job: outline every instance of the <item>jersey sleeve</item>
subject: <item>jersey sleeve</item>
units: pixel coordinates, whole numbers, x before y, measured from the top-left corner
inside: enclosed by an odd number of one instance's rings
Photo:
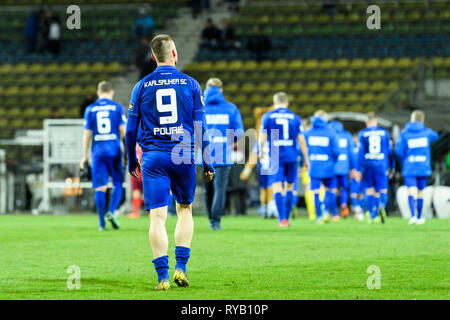
[[[238,108],[236,106],[234,111],[233,118],[233,128],[232,128],[235,132],[236,139],[239,139],[244,133],[244,129],[242,117],[240,112]]]
[[[389,168],[391,169],[395,169],[395,159],[394,155],[393,144],[390,135],[388,131],[386,131],[386,136],[388,148],[388,154]]]
[[[124,110],[124,107],[120,104],[118,105],[119,109],[118,116],[119,117],[118,122],[119,126],[126,125],[126,118]]]
[[[405,145],[404,141],[403,136],[404,135],[400,134],[397,140],[395,147],[395,154],[397,158],[402,162],[405,156]]]
[[[302,126],[302,122],[300,117],[298,116],[296,116],[297,121],[296,130],[297,130],[296,132],[296,136],[300,135],[298,134],[303,134]]]
[[[261,123],[260,131],[267,130],[268,130],[268,121],[269,123],[268,119],[269,119],[267,115],[267,113],[266,113],[262,116]]]
[[[437,132],[431,129],[429,129],[429,132],[430,142],[434,142],[434,141],[438,140],[439,136]]]
[[[90,119],[90,107],[86,108],[84,115],[84,128],[88,130],[93,130],[92,124],[93,125],[91,120]]]
[[[141,115],[140,110],[140,99],[139,94],[140,96],[141,81],[139,81],[134,87],[131,94],[130,103],[128,107],[128,116],[137,118]]]

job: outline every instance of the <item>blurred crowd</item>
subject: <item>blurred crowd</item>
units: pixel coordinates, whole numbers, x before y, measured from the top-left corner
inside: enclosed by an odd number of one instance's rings
[[[51,9],[40,8],[39,10],[33,11],[29,17],[28,17],[24,31],[27,43],[27,54],[49,52],[55,56],[60,53],[61,43],[61,25],[59,17],[53,13]]]

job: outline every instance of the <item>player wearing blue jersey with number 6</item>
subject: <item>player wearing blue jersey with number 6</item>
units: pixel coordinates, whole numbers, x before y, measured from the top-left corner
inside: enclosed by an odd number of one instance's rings
[[[416,110],[411,115],[411,122],[407,123],[404,129],[400,134],[397,141],[395,151],[396,155],[402,163],[402,173],[405,184],[408,188],[408,198],[411,214],[409,224],[423,224],[426,220],[421,217],[423,206],[423,191],[426,186],[427,179],[431,174],[430,143],[438,139],[438,134],[434,131],[424,126],[425,114],[420,110]],[[417,208],[417,218],[415,213]]]
[[[167,204],[171,191],[177,202],[176,206],[178,218],[174,236],[176,265],[173,280],[178,286],[187,287],[189,284],[186,273],[186,267],[190,254],[190,247],[194,229],[192,214],[192,204],[196,183],[196,173],[194,157],[194,146],[201,146],[203,153],[203,165],[205,180],[212,181],[214,173],[208,149],[209,141],[206,132],[205,109],[201,89],[197,81],[176,69],[178,54],[173,40],[167,35],[156,35],[151,42],[152,58],[157,62],[158,68],[138,82],[133,89],[128,113],[129,117],[126,130],[126,144],[129,157],[128,171],[136,178],[138,170],[142,170],[143,187],[146,210],[150,211],[149,239],[153,254],[153,261],[158,277],[157,290],[170,290],[168,268],[168,240],[165,224],[167,216]],[[143,150],[142,165],[137,161],[135,149],[139,130],[139,144]]]
[[[304,158],[303,166],[306,170],[309,167],[308,154],[306,142],[301,129],[301,121],[300,117],[289,110],[288,107],[289,103],[287,94],[283,92],[278,92],[273,96],[274,109],[263,115],[259,140],[259,156],[262,160],[266,155],[264,152],[264,146],[268,141],[269,163],[269,167],[268,171],[262,169],[262,174],[269,174],[269,179],[272,186],[279,217],[279,227],[289,227],[289,217],[294,199],[294,183],[298,176],[298,167],[297,169],[298,155],[297,146],[299,146]]]
[[[378,126],[378,121],[375,113],[369,112],[367,115],[366,128],[360,131],[358,135],[358,139],[360,145],[357,163],[357,170],[362,173],[364,186],[366,187],[367,201],[367,207],[370,214],[369,223],[378,222],[378,212],[381,207],[384,216],[385,214],[384,208],[387,202],[388,180],[388,171],[393,168],[392,156],[393,152],[392,144],[390,138],[389,132],[385,129]]]
[[[83,155],[79,168],[83,169],[87,164],[89,144],[92,139],[92,163],[91,163],[93,187],[95,190],[95,202],[99,218],[99,231],[105,231],[106,195],[107,186],[109,177],[111,176],[114,188],[112,192],[108,210],[106,217],[111,223],[114,229],[119,229],[119,225],[114,216],[114,213],[120,203],[122,197],[123,187],[122,189],[123,177],[122,154],[120,147],[120,139],[123,139],[125,135],[125,124],[126,120],[123,106],[116,102],[112,101],[114,93],[111,82],[103,81],[98,84],[97,96],[99,97],[97,101],[87,107],[84,116]]]

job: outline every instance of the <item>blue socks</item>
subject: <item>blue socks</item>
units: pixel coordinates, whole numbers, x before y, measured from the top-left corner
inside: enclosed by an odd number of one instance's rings
[[[347,206],[348,204],[348,193],[346,188],[341,188],[340,191],[340,202],[341,206],[343,205]]]
[[[278,212],[279,221],[281,222],[284,218],[285,219],[285,200],[282,194],[280,193],[275,193],[274,196],[275,201]]]
[[[416,202],[414,198],[414,196],[410,195],[409,194],[408,199],[410,209],[411,217],[412,219],[415,215],[415,212]],[[423,202],[422,203],[423,205]]]
[[[115,186],[114,187],[112,191],[109,206],[109,211],[113,214],[119,205],[122,198],[123,190],[123,188],[121,184],[119,186],[119,184]]]
[[[106,197],[105,192],[101,191],[95,191],[95,203],[97,210],[98,214],[99,222],[100,227],[105,227],[105,221],[104,219],[106,211]]]
[[[162,256],[157,258],[151,261],[154,263],[155,269],[157,273],[158,277],[158,281],[160,281],[163,279],[169,279],[168,268],[169,270],[168,258],[167,254],[166,256]]]
[[[292,191],[288,191],[286,192],[285,201],[285,217],[288,221],[289,220],[291,209],[292,211],[293,197],[294,199],[293,193]]]
[[[176,260],[176,264],[175,268],[181,268],[185,273],[186,271],[186,265],[190,256],[190,248],[185,247],[181,246],[176,246],[175,251]]]
[[[314,192],[314,200],[316,215],[318,219],[322,218],[322,212],[321,203],[320,199],[319,194],[317,191],[315,194]]]
[[[337,195],[335,193],[331,192],[329,192],[329,200],[330,204],[329,204],[333,217],[336,216],[338,216],[337,203]]]
[[[386,207],[388,200],[388,194],[386,193],[380,193],[380,208],[386,208]]]
[[[377,198],[372,195],[368,195],[367,198],[367,206],[370,213],[370,219],[374,219],[377,217],[378,211],[378,198]]]
[[[417,218],[420,219],[422,214],[423,206],[424,199],[422,198],[418,198],[417,201]]]

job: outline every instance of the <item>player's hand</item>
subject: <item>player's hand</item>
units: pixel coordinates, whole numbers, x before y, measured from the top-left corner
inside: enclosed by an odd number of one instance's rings
[[[140,161],[136,161],[136,166],[134,170],[130,172],[131,175],[137,179],[139,179],[139,175],[138,172],[141,172],[141,166],[139,162]]]
[[[203,166],[204,170],[204,177],[206,182],[210,182],[212,181],[215,174],[215,170],[213,166],[205,163]]]
[[[358,182],[360,182],[362,178],[362,176],[361,172],[355,171],[354,176],[355,180]]]
[[[84,169],[86,163],[88,162],[87,158],[83,157],[80,162],[80,169]]]
[[[305,159],[303,163],[302,170],[304,170],[308,171],[309,169],[310,163],[309,165],[309,160],[307,159]]]
[[[251,169],[250,169],[247,167],[245,167],[242,171],[240,175],[240,179],[243,181],[248,181],[250,173],[251,173]]]

